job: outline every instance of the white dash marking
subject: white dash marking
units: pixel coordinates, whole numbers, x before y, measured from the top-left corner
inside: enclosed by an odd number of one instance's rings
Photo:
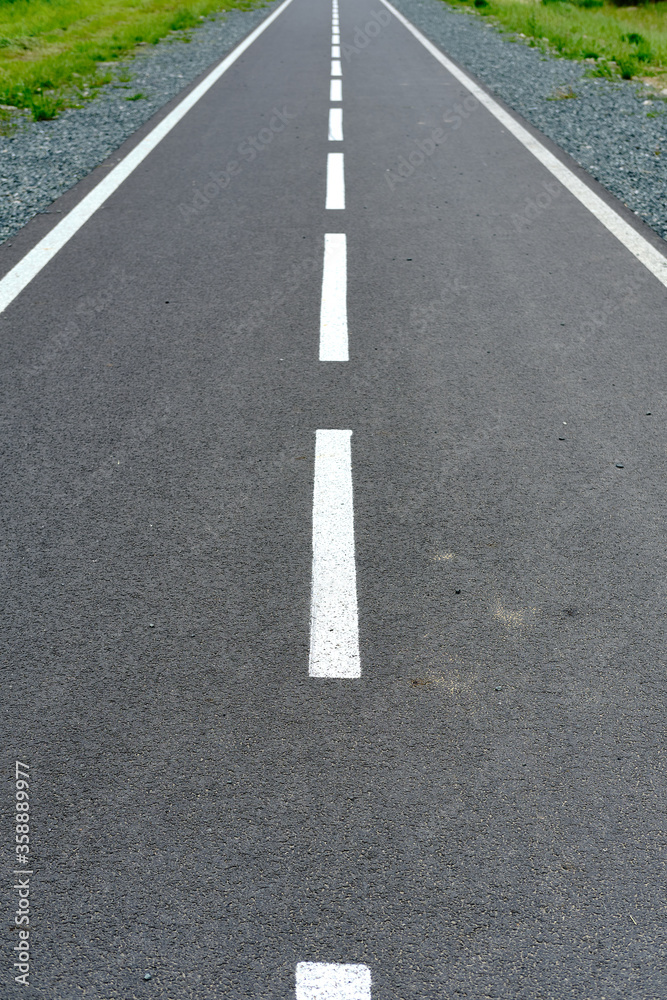
[[[332,79],[330,82],[330,101],[335,102],[342,102],[342,80],[338,79]]]
[[[329,115],[329,126],[328,139],[331,141],[343,141],[343,135],[342,108],[330,108]]]
[[[327,678],[357,678],[361,676],[359,648],[351,458],[351,430],[316,430],[312,543],[313,547],[309,676]]]
[[[340,45],[340,32],[335,28],[332,32],[332,45]]]
[[[344,158],[344,154],[339,152],[328,154],[327,167],[327,179],[326,202],[325,206],[327,210],[345,210]]]
[[[342,77],[342,71],[341,64],[340,60],[331,60],[331,77]]]
[[[332,44],[331,57],[336,59],[340,59],[340,46],[336,44]]]
[[[367,965],[360,964],[316,963],[300,962],[296,968],[296,1000],[371,1000],[371,973]]]
[[[347,310],[347,285],[346,234],[325,234],[324,260],[320,320],[320,338],[319,361],[349,361]]]

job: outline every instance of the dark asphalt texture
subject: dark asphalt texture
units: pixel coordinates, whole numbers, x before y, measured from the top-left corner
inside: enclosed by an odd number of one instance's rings
[[[12,808],[14,757],[32,766],[33,946],[30,996],[52,1000],[292,998],[297,961],[364,962],[372,969],[373,999],[652,1000],[667,996],[665,932],[665,539],[666,290],[481,107],[441,123],[467,92],[395,21],[343,63],[344,145],[328,143],[330,3],[295,0],[1,316],[4,725],[7,809]],[[351,427],[362,666],[359,681],[309,679],[308,649],[314,433]],[[323,235],[348,234],[350,362],[317,361]],[[326,154],[345,151],[347,210],[324,211]],[[446,134],[424,164],[392,189],[386,175],[440,124]],[[379,4],[341,0],[341,40],[351,43]],[[7,868],[4,997],[27,994],[11,981],[14,897]],[[180,210],[232,159],[241,168],[198,213]],[[277,107],[288,123],[251,163],[238,145],[268,127]],[[4,272],[56,217],[35,219],[0,257]],[[546,209],[525,211],[547,182],[557,191]],[[72,205],[100,171],[54,206]]]

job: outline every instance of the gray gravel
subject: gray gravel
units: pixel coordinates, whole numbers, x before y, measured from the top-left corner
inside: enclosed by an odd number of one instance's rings
[[[205,21],[189,35],[190,41],[181,36],[173,36],[142,51],[129,61],[112,64],[116,77],[128,72],[133,76],[130,82],[117,81],[101,88],[97,97],[78,109],[69,109],[55,120],[48,122],[25,121],[12,136],[0,138],[0,242],[8,238],[99,164],[162,106],[212,64],[218,61],[277,5],[278,0],[249,11],[234,10]],[[127,99],[139,93],[146,96],[136,100]]]
[[[636,82],[585,77],[588,66],[584,63],[545,54],[501,31],[475,13],[449,7],[441,0],[392,0],[396,7],[436,44],[461,65],[473,73],[508,104],[565,150],[583,167],[663,237],[667,240],[667,101]],[[572,87],[577,99],[549,100],[559,87]]]

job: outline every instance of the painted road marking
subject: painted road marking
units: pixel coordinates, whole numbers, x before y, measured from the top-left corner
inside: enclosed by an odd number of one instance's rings
[[[333,79],[330,82],[330,101],[335,102],[342,102],[342,80],[338,79],[339,80]]]
[[[359,964],[316,963],[301,962],[296,965],[296,1000],[371,1000],[371,973],[367,965]]]
[[[320,338],[319,361],[349,361],[347,311],[347,287],[346,234],[325,234],[325,242],[320,321]]]
[[[315,467],[313,508],[311,621],[309,667],[309,676],[324,678],[357,678],[361,676],[359,648],[351,458],[351,430],[316,430]]]
[[[328,153],[327,166],[326,210],[340,210],[345,209],[344,161],[344,153]]]
[[[452,62],[394,7],[386,0],[381,1],[387,8],[440,63],[452,76],[465,86],[486,109],[530,152],[555,176],[572,195],[576,198],[667,288],[667,259],[591,189],[491,97],[469,76]]]
[[[329,115],[329,130],[328,137],[330,141],[343,141],[342,108],[330,108]]]
[[[342,71],[341,64],[340,60],[331,60],[331,77],[342,77]]]
[[[336,44],[332,44],[331,55],[332,58],[340,59],[340,46]]]
[[[44,237],[0,281],[0,313],[2,313],[29,283],[106,201],[143,161],[149,154],[250,46],[293,1],[286,1],[270,15],[241,42],[234,51],[227,56],[161,121],[134,148]]]

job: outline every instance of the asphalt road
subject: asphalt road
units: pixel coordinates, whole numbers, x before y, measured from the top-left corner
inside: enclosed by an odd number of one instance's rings
[[[14,758],[30,764],[31,852],[30,995],[51,1000],[294,998],[297,963],[350,963],[370,970],[372,999],[655,1000],[667,996],[665,929],[665,416],[665,287],[377,2],[341,0],[343,141],[329,140],[331,0],[293,0],[1,315],[3,712],[7,810],[14,808]],[[315,435],[321,429],[350,430],[360,677],[309,676]],[[318,360],[324,234],[346,234],[349,361]],[[4,997],[29,995],[13,978],[10,954],[16,939],[11,813],[7,812]],[[1,252],[5,274],[62,216],[39,216]],[[344,152],[345,210],[325,209],[328,153]],[[65,214],[151,127],[53,207]],[[356,992],[302,990],[302,1000],[366,1000],[365,986]],[[625,211],[590,180],[590,186],[626,219]]]

